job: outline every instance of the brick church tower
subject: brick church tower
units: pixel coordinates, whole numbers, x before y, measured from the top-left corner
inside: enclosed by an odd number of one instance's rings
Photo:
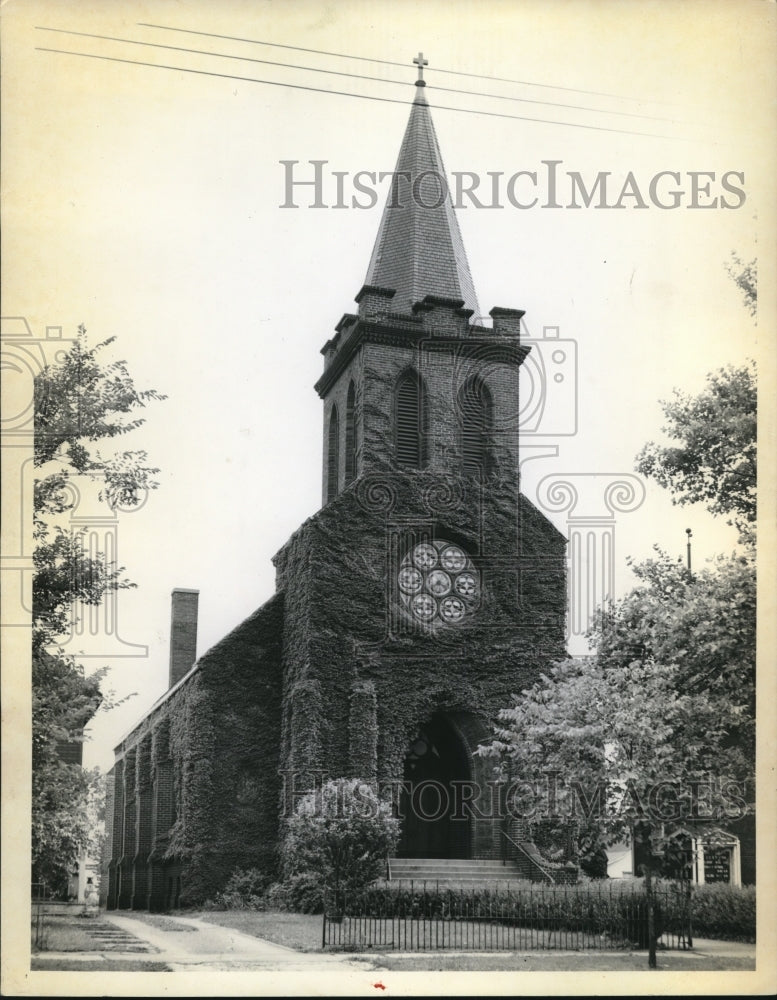
[[[208,898],[238,868],[275,866],[283,805],[315,775],[357,776],[394,789],[403,824],[398,852],[401,858],[503,859],[510,831],[494,806],[491,763],[472,753],[491,733],[495,716],[553,660],[564,657],[565,539],[519,490],[519,369],[530,349],[521,343],[521,310],[493,307],[490,325],[482,323],[461,237],[445,182],[442,158],[420,78],[364,286],[356,297],[358,312],[344,315],[323,348],[324,372],[316,385],[324,410],[323,505],[276,554],[277,594],[186,671],[117,748],[108,906],[154,909]]]

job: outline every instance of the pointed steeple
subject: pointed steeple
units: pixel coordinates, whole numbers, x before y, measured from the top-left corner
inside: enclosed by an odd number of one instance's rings
[[[439,145],[424,92],[423,67],[425,60],[418,55],[419,79],[416,83],[417,92],[411,111],[369,266],[365,284],[395,290],[392,307],[400,311],[408,311],[427,295],[464,300],[464,307],[479,315],[477,299],[463,243],[451,200]]]

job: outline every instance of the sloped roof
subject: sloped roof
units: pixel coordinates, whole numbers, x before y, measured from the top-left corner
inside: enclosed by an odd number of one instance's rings
[[[422,84],[417,89],[368,270],[365,284],[396,290],[391,306],[399,311],[406,311],[427,295],[464,300],[464,306],[479,315],[477,300],[461,235],[448,190],[442,157]]]

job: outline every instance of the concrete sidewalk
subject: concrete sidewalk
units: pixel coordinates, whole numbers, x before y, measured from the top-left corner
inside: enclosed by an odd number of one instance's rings
[[[200,919],[177,916],[169,920],[181,925],[180,929],[162,929],[131,918],[108,913],[104,917],[118,928],[143,940],[154,950],[153,960],[164,963],[173,971],[191,970],[198,967],[212,971],[266,970],[287,971],[332,971],[346,964],[351,968],[358,964],[367,969],[375,968],[374,961],[368,958],[354,962],[353,957],[337,954],[305,953]]]

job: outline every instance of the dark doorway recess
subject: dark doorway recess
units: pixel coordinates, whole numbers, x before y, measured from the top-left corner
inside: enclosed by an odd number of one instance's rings
[[[444,715],[437,714],[422,726],[410,746],[404,764],[404,784],[400,802],[402,817],[402,833],[398,847],[398,856],[408,858],[471,858],[470,837],[470,821],[467,808],[456,809],[462,798],[461,782],[470,782],[472,775],[468,752],[460,735]]]

